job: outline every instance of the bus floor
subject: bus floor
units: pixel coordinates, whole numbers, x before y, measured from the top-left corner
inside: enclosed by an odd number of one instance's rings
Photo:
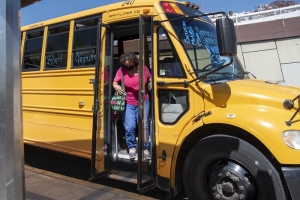
[[[90,160],[73,156],[36,147],[29,145],[24,145],[25,175],[25,190],[26,200],[54,200],[58,199],[65,200],[74,200],[79,199],[83,200],[98,199],[100,200],[105,199],[117,200],[124,199],[128,200],[131,199],[166,199],[168,193],[157,188],[144,194],[140,195],[136,189],[136,184],[128,183],[124,184],[124,182],[104,177],[92,182],[88,181],[90,171]],[[175,198],[176,200],[187,199],[183,191],[182,193]]]

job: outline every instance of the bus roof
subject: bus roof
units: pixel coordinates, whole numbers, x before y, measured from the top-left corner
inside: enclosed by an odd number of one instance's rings
[[[26,31],[31,29],[35,29],[41,27],[47,26],[53,24],[62,23],[71,20],[80,19],[78,18],[93,16],[99,14],[108,13],[110,12],[128,8],[143,7],[155,7],[154,5],[159,3],[162,0],[126,0],[128,1],[123,1],[94,8],[85,10],[70,14],[39,22],[24,26],[21,27],[21,31]],[[177,0],[166,0],[169,2],[177,2]]]

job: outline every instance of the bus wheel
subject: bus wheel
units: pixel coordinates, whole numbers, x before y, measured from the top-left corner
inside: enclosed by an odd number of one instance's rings
[[[274,167],[264,155],[254,147],[248,143],[240,139],[224,135],[216,135],[204,139],[198,142],[192,149],[188,155],[184,164],[183,178],[185,191],[189,199],[194,200],[262,200],[266,199],[279,200],[285,200],[286,198],[279,174]]]

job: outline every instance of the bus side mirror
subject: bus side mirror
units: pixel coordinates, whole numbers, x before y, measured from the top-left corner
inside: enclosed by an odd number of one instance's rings
[[[236,55],[237,53],[237,42],[235,30],[233,20],[227,17],[225,18],[221,18],[216,20],[217,39],[218,41],[219,52],[221,56],[227,56]]]

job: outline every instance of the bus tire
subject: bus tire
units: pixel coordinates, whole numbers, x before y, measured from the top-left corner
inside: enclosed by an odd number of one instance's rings
[[[222,135],[215,135],[206,138],[198,142],[189,153],[184,163],[183,180],[186,193],[189,199],[194,200],[241,200],[239,199],[248,200],[285,200],[286,198],[285,194],[279,174],[275,168],[267,158],[258,150],[250,144],[238,138]]]

